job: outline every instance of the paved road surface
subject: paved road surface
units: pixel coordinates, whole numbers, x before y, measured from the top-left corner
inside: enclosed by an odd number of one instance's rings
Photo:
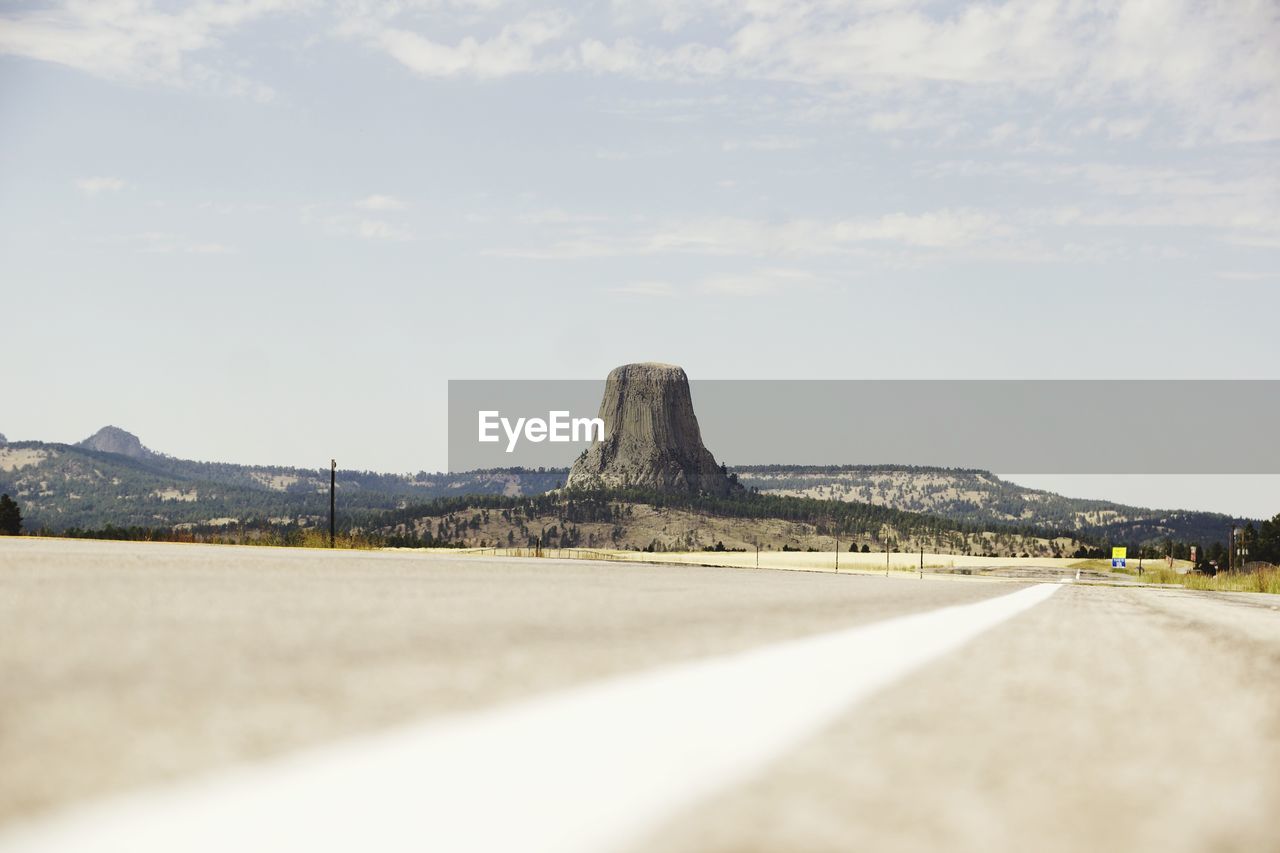
[[[428,765],[443,768],[447,746],[462,769],[507,737],[508,787],[483,806],[495,819],[527,799],[518,787],[551,786],[580,756],[589,791],[608,791],[593,813],[636,849],[715,850],[1280,849],[1280,822],[1272,818],[1280,784],[1280,616],[1269,596],[1205,596],[1177,591],[901,578],[485,558],[119,543],[0,540],[0,844],[48,850],[67,826],[87,828],[101,849],[104,827],[132,807],[151,822],[159,810],[223,808],[241,791],[280,793],[279,821],[303,790],[294,756],[309,756],[305,778],[352,785],[355,764],[381,751],[386,761],[367,765],[360,790],[389,811],[378,819],[404,837],[433,823],[411,792],[431,790]],[[680,741],[681,717],[654,731],[668,696],[717,716],[688,743],[659,792],[642,790],[640,764]],[[609,746],[586,749],[591,722],[551,736],[547,727],[599,706],[630,727],[606,730],[624,751],[600,769]],[[539,832],[583,835],[583,801],[562,810],[542,807]],[[222,769],[220,795],[190,784]],[[409,792],[399,811],[379,787]],[[96,809],[105,795],[133,791],[135,797]],[[565,742],[550,758],[535,751],[558,737]],[[187,791],[178,805],[163,798],[171,790]]]

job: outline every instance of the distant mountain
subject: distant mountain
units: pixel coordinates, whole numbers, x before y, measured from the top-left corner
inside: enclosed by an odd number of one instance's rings
[[[27,530],[97,529],[106,526],[168,527],[251,522],[318,524],[328,516],[329,470],[271,466],[255,466],[176,459],[150,450],[135,435],[117,427],[107,427],[76,445],[31,441],[13,442],[0,446],[0,491],[14,497],[21,505]],[[339,515],[345,525],[422,500],[465,494],[538,495],[564,483],[565,470],[527,470],[515,468],[449,474],[420,472],[409,476],[340,469],[337,473]]]
[[[275,466],[254,466],[177,459],[148,449],[137,436],[117,427],[106,427],[77,445],[24,441],[0,444],[0,489],[20,502],[28,530],[125,526],[166,527],[254,522],[320,524],[328,515],[328,470]],[[1013,484],[982,470],[903,466],[821,466],[761,465],[732,468],[743,485],[771,495],[862,503],[931,516],[976,527],[1009,526],[1063,532],[1091,542],[1152,542],[1165,539],[1206,545],[1225,540],[1230,526],[1245,521],[1214,513],[1140,508],[1099,500],[1074,499]],[[347,470],[338,471],[339,515],[344,524],[370,524],[388,510],[403,510],[436,498],[469,495],[534,496],[563,485],[568,470],[511,468],[454,473],[389,474]]]
[[[149,459],[157,454],[145,447],[137,436],[120,428],[108,425],[99,430],[91,436],[76,444],[76,446],[102,452],[122,455],[137,460]]]
[[[1217,513],[1141,508],[1100,500],[1070,498],[1013,484],[985,470],[908,466],[822,466],[758,465],[733,468],[743,485],[768,494],[870,503],[907,511],[925,513],[972,524],[996,523],[1029,523],[1099,542],[1149,542],[1170,538],[1176,541],[1208,543],[1225,540],[1230,527],[1245,520]]]

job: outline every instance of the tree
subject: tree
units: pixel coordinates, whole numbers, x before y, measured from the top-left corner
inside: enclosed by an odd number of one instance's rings
[[[0,535],[19,535],[22,527],[22,517],[17,503],[10,498],[8,494],[2,494],[0,498]]]
[[[1280,564],[1280,514],[1277,514],[1272,520],[1262,522],[1258,529],[1256,545],[1256,559],[1274,564]]]

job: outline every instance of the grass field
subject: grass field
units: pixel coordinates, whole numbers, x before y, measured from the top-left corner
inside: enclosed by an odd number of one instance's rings
[[[1163,567],[1144,573],[1143,580],[1149,583],[1176,585],[1189,589],[1213,591],[1259,592],[1280,594],[1280,568],[1260,569],[1253,572],[1226,572],[1211,576],[1193,572],[1185,574],[1180,574]]]
[[[551,549],[543,549],[543,556],[570,559],[593,559],[686,565],[817,571],[836,571],[837,554],[833,551],[805,552],[761,551],[714,551],[650,552],[613,549]],[[990,557],[943,554],[924,552],[922,565],[926,571],[941,572],[973,570],[1046,568],[1061,570],[1064,574],[1074,570],[1080,561],[1074,558]],[[888,568],[892,573],[914,573],[921,568],[921,552],[893,552],[886,557],[886,553],[854,553],[842,551],[838,555],[839,571],[882,573]],[[467,550],[460,553],[520,556],[533,556],[530,549],[485,548]]]

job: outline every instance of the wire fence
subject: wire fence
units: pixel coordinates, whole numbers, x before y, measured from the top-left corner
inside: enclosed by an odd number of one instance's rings
[[[531,547],[493,547],[464,549],[461,553],[480,555],[564,559],[576,559],[602,561],[632,562],[636,559],[630,556],[601,550],[578,548],[545,548],[535,546]]]

